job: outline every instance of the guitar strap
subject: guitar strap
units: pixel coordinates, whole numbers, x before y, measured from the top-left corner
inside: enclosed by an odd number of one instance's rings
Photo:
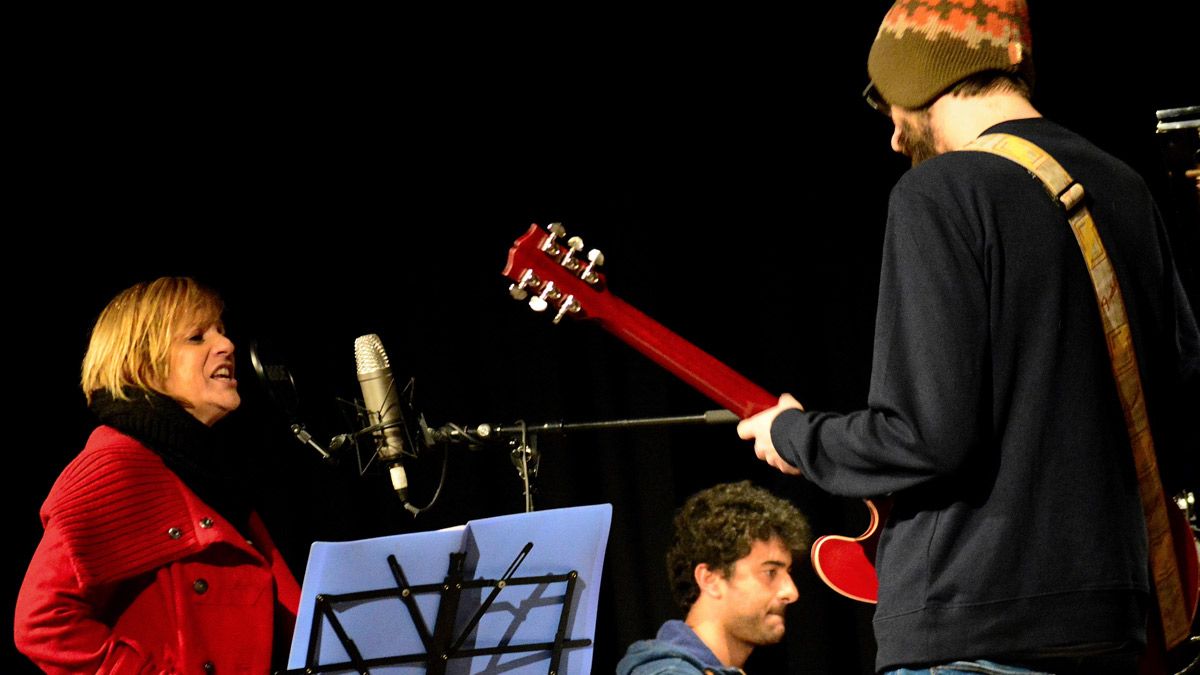
[[[1157,466],[1154,446],[1149,427],[1140,377],[1124,302],[1113,268],[1084,199],[1084,190],[1055,159],[1033,143],[1009,134],[987,134],[972,141],[963,149],[994,153],[1018,163],[1039,179],[1054,200],[1061,205],[1084,257],[1098,302],[1108,349],[1133,453],[1143,510],[1148,529],[1150,562],[1167,648],[1172,648],[1187,639],[1190,627],[1181,577],[1176,561],[1173,540],[1167,513],[1167,505]]]

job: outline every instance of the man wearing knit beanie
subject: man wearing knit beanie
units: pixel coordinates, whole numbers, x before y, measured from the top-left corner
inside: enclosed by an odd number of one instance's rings
[[[892,140],[893,149],[911,157],[915,165],[943,152],[959,149],[993,124],[1003,120],[1039,117],[1039,113],[1029,104],[1028,93],[1033,81],[1032,51],[1028,25],[1028,13],[1023,0],[958,1],[903,0],[894,4],[885,17],[868,56],[868,71],[872,79],[865,93],[870,104],[891,116],[897,127]],[[952,89],[964,89],[973,85],[976,92],[988,85],[997,96],[987,97],[943,96]],[[945,110],[964,102],[970,110]],[[938,134],[934,133],[934,116],[938,116]]]
[[[873,84],[890,104],[910,109],[924,108],[953,85],[969,76],[990,71],[1019,75],[1031,85],[1034,75],[1027,8],[1021,0],[996,0],[992,2],[936,2],[911,0],[896,3],[885,16],[868,57],[868,70]]]
[[[1148,568],[1148,540],[1131,446],[1092,278],[1064,207],[1037,178],[1013,160],[964,147],[983,134],[1005,134],[1032,143],[1055,159],[1080,187],[1124,302],[1149,426],[1166,495],[1197,484],[1193,455],[1200,442],[1193,411],[1200,410],[1200,332],[1178,277],[1161,219],[1145,183],[1132,169],[1071,131],[1041,116],[1029,101],[1033,71],[1028,12],[1022,0],[899,0],[887,12],[868,57],[867,102],[892,119],[891,148],[912,158],[914,165],[891,191],[884,244],[868,407],[849,413],[807,411],[786,393],[776,406],[740,422],[738,431],[760,458],[784,472],[801,475],[832,494],[860,498],[891,497],[891,510],[875,558],[879,589],[874,621],[877,669],[882,673],[972,672],[1133,673],[1160,625]]]

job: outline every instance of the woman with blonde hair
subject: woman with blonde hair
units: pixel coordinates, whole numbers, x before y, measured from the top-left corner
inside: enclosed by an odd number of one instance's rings
[[[17,647],[46,673],[265,673],[283,665],[299,598],[299,587],[250,502],[238,476],[238,458],[223,445],[211,426],[239,406],[233,344],[221,324],[222,302],[213,291],[187,278],[168,277],[134,285],[118,294],[101,313],[93,329],[82,367],[81,385],[90,407],[100,421],[83,450],[59,476],[40,511],[45,531],[27,571],[16,605],[15,638]]]

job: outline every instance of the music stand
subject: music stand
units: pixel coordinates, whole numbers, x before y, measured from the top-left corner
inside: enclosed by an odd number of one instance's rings
[[[601,574],[613,508],[603,504],[508,515],[470,521],[464,526],[447,530],[406,534],[348,542],[314,542],[310,551],[287,673],[370,673],[374,675],[498,673],[513,674],[585,675],[590,672]]]

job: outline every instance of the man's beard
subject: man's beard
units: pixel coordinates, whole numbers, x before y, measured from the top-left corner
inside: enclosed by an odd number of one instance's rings
[[[727,626],[729,632],[743,642],[756,646],[763,646],[779,643],[784,636],[783,613],[781,608],[778,612],[770,612],[778,616],[781,620],[777,625],[773,622],[769,626],[762,616],[755,614],[737,617]]]
[[[931,125],[929,112],[925,110],[916,114],[913,120],[906,119],[902,120],[899,142],[901,152],[910,158],[914,167],[921,163],[938,155],[934,134]]]

